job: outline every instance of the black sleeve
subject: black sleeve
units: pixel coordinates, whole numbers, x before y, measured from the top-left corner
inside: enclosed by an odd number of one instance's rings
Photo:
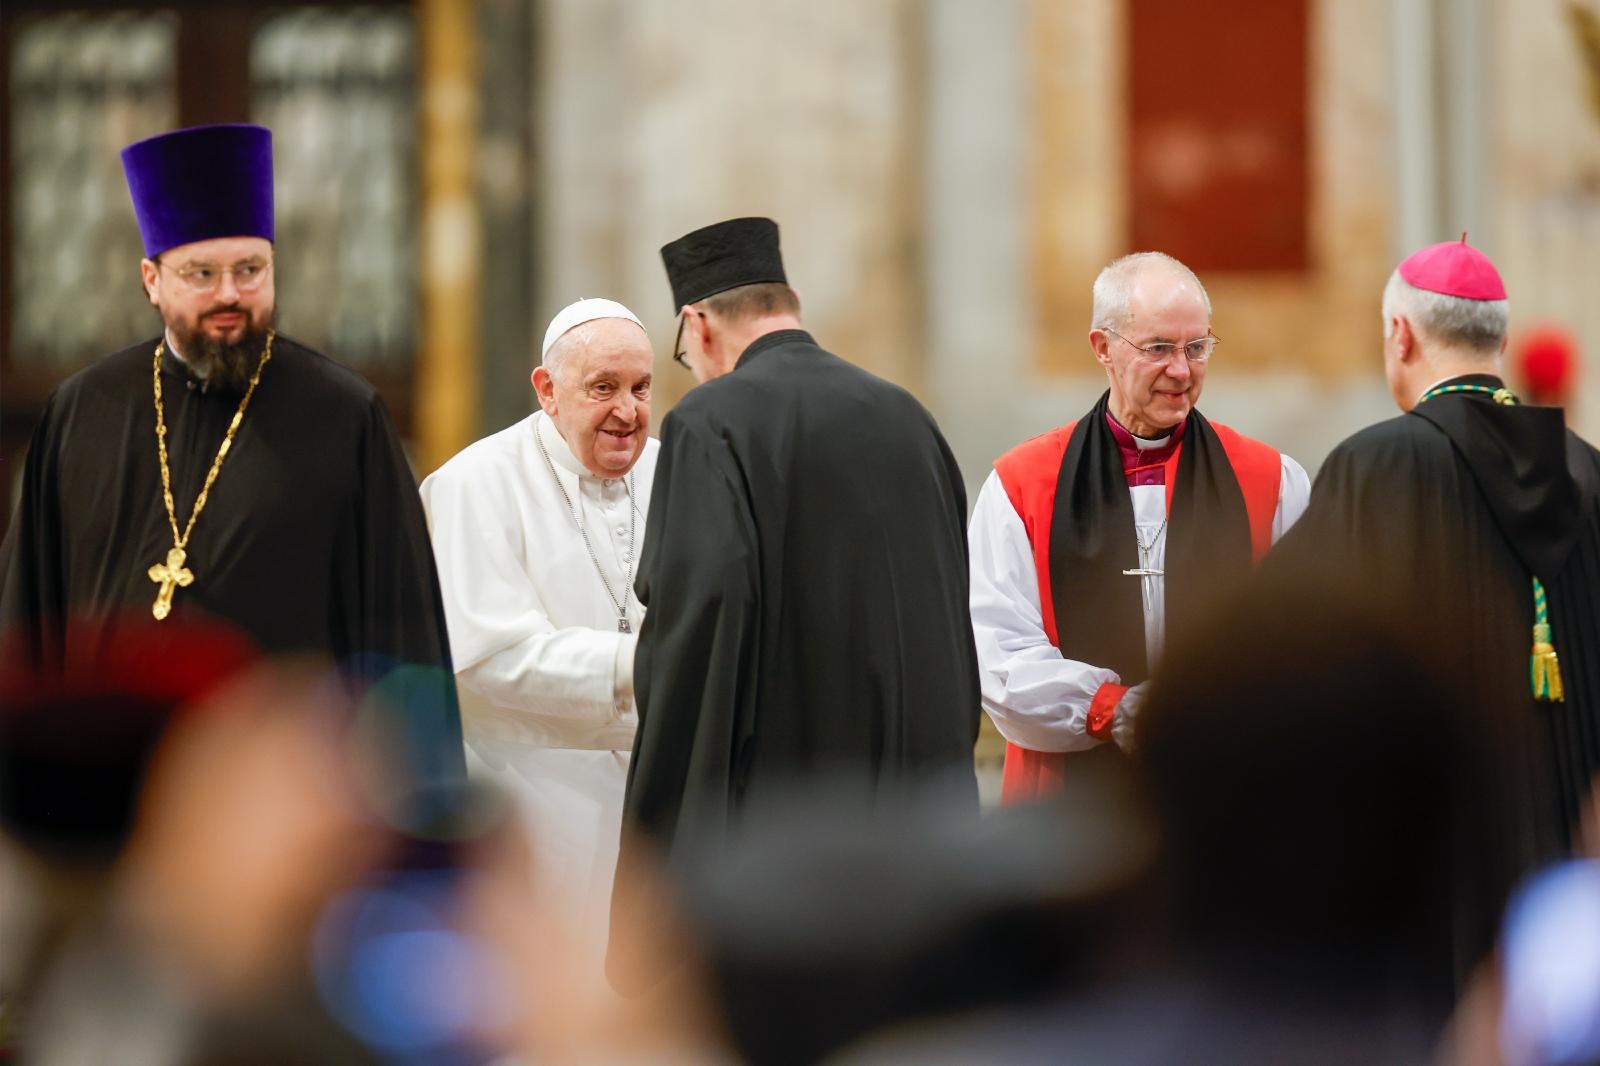
[[[664,424],[638,584],[639,599],[648,606],[634,662],[639,724],[625,798],[625,821],[665,851],[683,833],[716,836],[726,827],[742,753],[754,734],[753,697],[759,630],[755,525],[734,457],[724,441],[685,421],[670,416]]]

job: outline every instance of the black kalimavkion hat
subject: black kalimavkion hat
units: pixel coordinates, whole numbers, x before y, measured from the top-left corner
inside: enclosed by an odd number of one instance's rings
[[[780,251],[778,225],[769,218],[746,217],[723,221],[694,231],[664,246],[661,253],[672,289],[675,311],[723,291],[750,284],[787,282]]]

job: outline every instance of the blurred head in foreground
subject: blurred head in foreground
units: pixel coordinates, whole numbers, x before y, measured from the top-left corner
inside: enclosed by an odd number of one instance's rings
[[[0,833],[21,867],[22,923],[7,930],[14,1039],[25,1054],[41,1061],[187,1061],[206,1019],[277,1003],[301,980],[312,930],[327,899],[381,862],[395,835],[383,825],[375,798],[394,793],[385,754],[366,739],[345,687],[323,663],[262,664],[250,644],[224,626],[147,619],[119,626],[117,641],[70,650],[71,672],[7,659],[0,716]]]
[[[764,1066],[810,1063],[883,1028],[1035,1000],[1095,981],[1141,911],[1140,900],[1126,889],[1148,866],[1154,843],[1123,763],[1107,764],[1076,793],[1088,803],[1077,811],[1043,804],[979,814],[959,787],[867,788],[858,780],[797,780],[744,811],[729,845],[690,854],[676,866],[676,882],[689,928],[698,944],[718,1013],[743,1059]]]
[[[62,660],[74,667],[41,666],[30,659],[21,637],[0,640],[0,833],[38,863],[63,871],[104,871],[120,854],[130,834],[146,772],[159,744],[181,712],[231,680],[256,660],[256,651],[247,639],[227,626],[175,620],[163,625],[146,620],[126,627],[117,641],[98,643],[90,629],[68,629]]]
[[[1152,813],[1158,853],[1147,898],[1123,889],[1094,901],[1092,918],[1155,926],[1171,949],[1057,988],[1047,1002],[1030,1004],[1013,995],[1005,1012],[903,1030],[837,1061],[855,1066],[1115,1062],[1124,1064],[1271,1062],[1378,1064],[1427,1062],[1451,1004],[1451,940],[1463,870],[1485,789],[1484,753],[1473,732],[1470,696],[1456,681],[1468,675],[1441,663],[1394,623],[1391,605],[1353,601],[1338,585],[1299,577],[1265,576],[1222,603],[1163,657],[1136,730],[1133,765]],[[1035,835],[1036,850],[1065,845],[1060,831]],[[990,936],[985,964],[1016,945]],[[1049,941],[1037,915],[1028,925],[1035,944]]]
[[[1452,893],[1467,891],[1456,863],[1485,819],[1477,806],[1489,792],[1487,750],[1476,730],[1470,675],[1391,620],[1401,615],[1391,604],[1356,601],[1331,581],[1275,572],[1242,592],[1166,656],[1138,730],[1138,756],[1162,832],[1178,941],[1214,968],[1271,958],[1297,961],[1329,974],[1380,967],[1398,979],[1448,963]]]

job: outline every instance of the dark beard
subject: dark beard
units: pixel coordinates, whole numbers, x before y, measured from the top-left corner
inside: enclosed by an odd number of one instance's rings
[[[212,339],[199,332],[188,332],[176,326],[169,327],[182,358],[196,377],[203,379],[209,387],[235,393],[243,393],[255,371],[266,344],[267,331],[250,325],[246,327],[239,340],[233,343]]]

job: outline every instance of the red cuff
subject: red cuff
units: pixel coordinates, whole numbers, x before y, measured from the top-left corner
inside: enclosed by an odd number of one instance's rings
[[[1107,682],[1098,687],[1092,699],[1087,718],[1087,732],[1090,737],[1099,740],[1110,740],[1116,707],[1130,686]]]

